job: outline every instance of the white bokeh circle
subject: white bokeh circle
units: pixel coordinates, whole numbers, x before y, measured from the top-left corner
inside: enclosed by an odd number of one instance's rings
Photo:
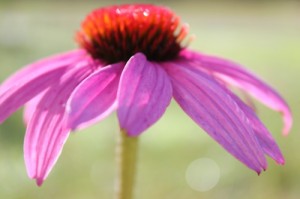
[[[186,175],[185,175],[188,185],[193,189],[197,191],[203,192],[208,191],[214,187],[216,186],[219,181],[220,177],[220,168],[217,163],[213,160],[208,158],[201,158],[191,162],[186,171]]]

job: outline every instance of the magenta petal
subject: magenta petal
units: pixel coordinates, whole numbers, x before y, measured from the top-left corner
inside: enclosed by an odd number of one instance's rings
[[[165,66],[167,71],[171,77],[173,86],[174,98],[186,113],[200,126],[213,138],[229,152],[250,168],[260,173],[262,169],[266,169],[267,165],[265,157],[260,145],[255,136],[251,125],[246,115],[239,105],[238,98],[233,97],[232,93],[209,76],[199,70],[196,70],[187,64],[183,66],[173,63],[166,63]]]
[[[117,112],[121,128],[127,132],[129,136],[137,136],[159,119],[165,111],[172,97],[172,87],[169,78],[163,69],[155,63],[147,61],[145,56],[143,54],[139,53],[131,57],[131,58],[127,63],[121,76],[120,84],[117,97],[118,103],[118,107]]]
[[[255,135],[265,154],[272,158],[273,159],[279,164],[284,164],[285,162],[284,158],[277,144],[272,136],[268,130],[255,114],[253,110],[242,102],[239,100],[235,100],[237,101],[239,105],[243,110],[250,122],[254,131]]]
[[[1,85],[0,90],[0,123],[4,121],[8,116],[14,112],[21,106],[38,94],[47,88],[51,86],[55,86],[60,77],[64,73],[67,68],[82,58],[83,54],[81,51],[73,51],[75,52],[70,52],[63,55],[57,56],[49,59],[43,60],[28,66],[10,77]]]
[[[259,79],[249,72],[244,69],[239,65],[231,61],[216,57],[207,55],[205,55],[190,51],[185,51],[182,55],[190,61],[201,67],[218,74],[220,78],[227,82],[244,90],[260,101],[267,106],[275,110],[283,113],[284,126],[283,133],[287,135],[290,130],[292,125],[292,117],[291,112],[287,104],[284,100],[278,93],[265,83]]]
[[[47,176],[55,163],[61,152],[63,146],[69,134],[69,129],[65,128],[64,118],[65,112],[65,104],[71,93],[80,82],[90,74],[89,62],[81,63],[66,71],[54,87],[53,86],[47,90],[40,100],[38,104],[35,104],[36,110],[32,113],[32,117],[29,121],[24,142],[24,153],[27,170],[30,177],[36,179],[38,185],[41,185],[43,181]]]
[[[81,128],[101,120],[113,111],[116,107],[116,100],[117,90],[121,73],[125,63],[119,63],[117,64],[109,65],[95,72],[83,81],[74,91],[70,97],[67,103],[68,126],[73,130],[77,128]]]
[[[34,79],[28,81],[20,82],[20,84],[13,87],[12,87],[4,92],[0,92],[0,123],[2,122],[14,112],[28,101],[50,86],[55,85],[60,76],[64,73],[65,69],[66,68],[59,68],[57,69],[52,71],[45,74],[39,76]]]
[[[28,124],[33,116],[34,113],[37,109],[37,105],[38,105],[40,101],[43,97],[46,91],[44,91],[42,92],[33,98],[24,105],[23,118],[23,119],[26,125],[27,124]]]
[[[69,52],[57,55],[42,59],[24,67],[11,76],[1,84],[0,91],[1,93],[17,85],[20,85],[20,82],[25,82],[35,78],[39,76],[55,69],[68,66],[71,64],[76,62],[82,58],[82,57],[87,56],[85,52],[82,50],[75,50]]]

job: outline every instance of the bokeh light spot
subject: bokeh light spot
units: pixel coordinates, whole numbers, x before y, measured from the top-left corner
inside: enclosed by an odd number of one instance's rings
[[[186,171],[186,180],[189,186],[193,189],[197,191],[203,192],[208,191],[214,187],[216,186],[219,181],[220,177],[220,168],[217,163],[213,160],[208,158],[200,158],[191,162]]]

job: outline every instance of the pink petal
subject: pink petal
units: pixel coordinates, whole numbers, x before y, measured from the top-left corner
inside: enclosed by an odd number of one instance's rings
[[[30,121],[33,116],[33,115],[37,108],[37,106],[42,98],[43,98],[45,93],[46,93],[46,90],[40,93],[29,101],[24,105],[23,118],[25,124],[27,125]]]
[[[163,69],[155,63],[147,61],[145,55],[138,53],[131,57],[131,58],[127,63],[122,74],[117,97],[118,103],[118,108],[117,112],[121,128],[127,132],[129,136],[137,136],[159,119],[165,111],[172,97],[172,87],[169,78]]]
[[[283,130],[283,134],[288,134],[291,128],[292,124],[292,115],[290,109],[285,101],[278,93],[265,83],[259,79],[249,72],[244,69],[239,65],[231,61],[216,57],[207,55],[205,55],[190,51],[183,51],[182,56],[192,62],[200,68],[204,68],[218,74],[220,78],[227,82],[244,90],[260,101],[267,106],[275,110],[283,113],[284,126]]]
[[[0,88],[0,92],[4,92],[4,90],[7,90],[19,84],[19,82],[28,81],[29,79],[33,79],[56,68],[65,67],[73,63],[78,61],[82,57],[87,56],[84,50],[75,50],[69,52],[57,55],[42,59],[24,67],[16,72],[16,73],[12,75],[6,80],[2,83]]]
[[[46,59],[30,65],[19,71],[6,80],[0,87],[0,123],[2,122],[14,112],[21,106],[38,94],[50,86],[57,84],[57,81],[61,75],[65,72],[66,69],[79,60],[83,58],[83,51],[75,51],[60,55],[52,58]]]
[[[57,160],[61,152],[63,146],[69,134],[69,129],[65,128],[64,118],[65,108],[65,104],[71,93],[78,84],[91,73],[89,61],[84,60],[76,65],[68,69],[61,78],[57,80],[57,85],[50,87],[35,106],[36,108],[28,124],[24,142],[24,153],[27,170],[30,177],[36,179],[38,185],[41,185],[43,181],[47,176]]]
[[[175,99],[186,113],[214,139],[230,153],[250,168],[260,173],[262,169],[266,169],[267,165],[262,149],[254,134],[252,127],[246,115],[239,105],[239,99],[234,97],[231,92],[217,82],[207,74],[192,68],[187,62],[185,66],[174,63],[166,63],[164,65],[172,80],[174,95]]]
[[[246,115],[250,122],[254,131],[255,135],[265,154],[274,159],[277,163],[282,165],[285,161],[283,156],[277,144],[272,136],[268,130],[255,114],[254,111],[239,100],[236,99],[236,101],[242,109]]]
[[[10,89],[3,92],[0,92],[0,123],[1,123],[5,120],[14,112],[28,101],[50,86],[51,86],[55,85],[60,76],[64,73],[65,69],[66,68],[59,68],[57,69],[49,72],[27,81],[20,82],[20,84],[10,88]]]
[[[67,103],[68,121],[68,126],[73,130],[77,128],[82,128],[93,123],[100,121],[113,111],[116,107],[116,100],[117,90],[121,73],[125,63],[119,63],[117,64],[109,65],[94,73],[83,81],[74,91],[70,97]]]

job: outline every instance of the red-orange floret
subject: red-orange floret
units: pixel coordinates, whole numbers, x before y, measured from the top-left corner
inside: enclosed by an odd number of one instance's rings
[[[136,4],[132,5],[125,5],[106,7],[95,10],[86,17],[82,24],[82,29],[77,33],[76,38],[80,46],[85,49],[94,59],[100,59],[109,63],[114,63],[120,61],[126,61],[133,55],[138,52],[145,54],[148,60],[159,61],[169,60],[177,56],[182,48],[180,44],[187,34],[187,26],[181,24],[179,17],[175,15],[172,11],[165,7],[143,4]]]

